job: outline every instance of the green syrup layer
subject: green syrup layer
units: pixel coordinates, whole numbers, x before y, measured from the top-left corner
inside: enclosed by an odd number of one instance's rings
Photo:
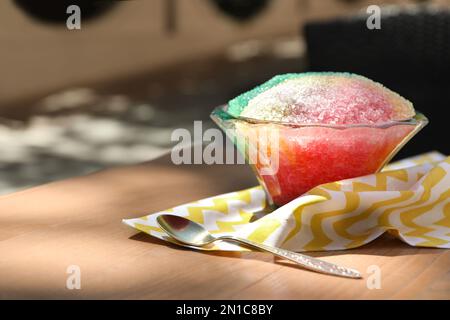
[[[287,80],[300,78],[302,77],[316,75],[338,75],[350,77],[355,75],[350,73],[340,72],[306,72],[304,73],[290,73],[286,74],[278,75],[272,78],[266,82],[258,86],[253,89],[242,94],[236,97],[228,102],[228,113],[235,117],[238,117],[251,100],[263,92]]]

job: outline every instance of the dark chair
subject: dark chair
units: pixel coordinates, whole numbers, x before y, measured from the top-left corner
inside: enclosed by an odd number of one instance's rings
[[[427,7],[420,7],[416,10],[390,12],[382,9],[381,20],[381,29],[369,30],[366,25],[367,15],[339,19],[332,21],[307,23],[303,29],[307,45],[309,65],[311,71],[347,71],[363,75],[381,83],[412,101],[416,109],[422,111],[430,120],[430,124],[405,147],[399,156],[402,157],[428,151],[434,149],[446,154],[450,154],[450,136],[448,118],[450,107],[450,11],[443,9],[438,10]]]

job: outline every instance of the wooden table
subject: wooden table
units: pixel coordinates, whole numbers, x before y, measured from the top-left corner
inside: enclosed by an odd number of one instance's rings
[[[326,260],[360,269],[366,278],[362,280],[352,280],[323,275],[299,269],[291,264],[262,253],[205,253],[176,247],[137,232],[121,223],[122,218],[136,217],[201,198],[253,186],[255,182],[249,169],[245,165],[225,166],[174,166],[167,157],[145,164],[111,169],[90,175],[53,183],[0,197],[0,298],[53,298],[76,299],[80,298],[131,299],[374,299],[389,298],[450,299],[450,250],[413,248],[387,235],[359,249],[313,254]],[[66,288],[67,268],[71,265],[78,265],[81,271],[81,290],[70,290]],[[367,289],[367,267],[377,264],[381,269],[381,289]]]

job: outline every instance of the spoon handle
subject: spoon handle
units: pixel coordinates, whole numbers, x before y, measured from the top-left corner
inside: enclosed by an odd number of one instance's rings
[[[334,275],[343,277],[352,278],[362,278],[361,274],[356,270],[344,267],[315,258],[311,257],[298,253],[279,248],[273,247],[259,243],[246,239],[233,236],[221,236],[216,240],[234,241],[252,247],[265,251],[269,252],[276,256],[292,261],[302,266],[307,269],[322,273]]]

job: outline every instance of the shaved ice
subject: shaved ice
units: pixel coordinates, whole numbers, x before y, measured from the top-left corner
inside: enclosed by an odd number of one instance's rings
[[[373,81],[362,76],[345,73],[323,73],[288,74],[275,77],[264,84],[230,101],[230,113],[236,115],[257,120],[276,121],[304,124],[334,124],[338,125],[353,124],[378,124],[393,121],[400,121],[412,118],[415,114],[412,103],[396,93]]]
[[[267,164],[259,160],[252,164],[258,177],[274,204],[283,205],[319,185],[326,183],[375,173],[421,128],[427,123],[426,118],[417,118],[412,103],[398,94],[371,80],[361,76],[347,73],[302,73],[277,76],[257,87],[229,101],[225,117],[217,122],[225,128],[232,123],[238,137],[245,138],[245,144],[252,150],[258,150],[263,156],[278,154],[278,163],[269,174],[266,169]],[[267,150],[260,150],[261,136],[274,129],[277,133],[277,145],[270,143]]]

